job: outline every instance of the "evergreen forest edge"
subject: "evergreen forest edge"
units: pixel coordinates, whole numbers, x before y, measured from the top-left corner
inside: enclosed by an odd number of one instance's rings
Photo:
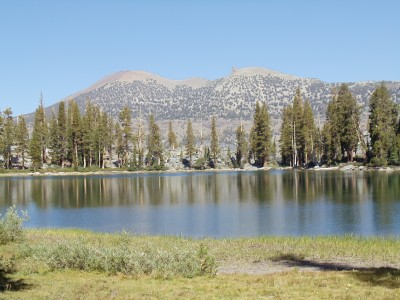
[[[194,169],[216,168],[222,164],[234,168],[243,168],[249,163],[256,167],[266,167],[275,164],[277,153],[277,142],[279,143],[280,165],[296,168],[320,165],[335,165],[342,162],[361,162],[370,166],[400,165],[400,123],[399,118],[400,108],[392,99],[383,82],[372,94],[369,100],[368,132],[365,136],[360,129],[360,107],[346,84],[342,84],[334,93],[328,105],[323,126],[317,126],[309,100],[303,100],[299,87],[296,92],[292,103],[283,108],[279,142],[273,138],[269,113],[265,102],[256,102],[252,126],[248,134],[241,123],[236,130],[236,148],[232,153],[229,147],[225,157],[221,157],[221,148],[219,142],[215,115],[211,117],[211,130],[209,147],[200,136],[200,146],[196,142],[191,119],[187,121],[185,136],[179,145],[171,120],[166,137],[167,145],[163,146],[163,140],[160,130],[153,115],[148,116],[147,133],[142,117],[138,118],[135,126],[132,119],[132,112],[127,106],[121,109],[118,120],[114,120],[99,107],[88,101],[83,115],[75,102],[72,98],[68,103],[60,102],[57,114],[55,110],[49,120],[46,119],[42,96],[35,114],[33,129],[30,133],[23,115],[14,120],[11,108],[6,108],[0,115],[0,150],[3,157],[2,167],[6,169],[17,168],[26,169],[28,156],[30,160],[29,169],[38,170],[45,164],[77,170],[95,167],[104,169],[113,156],[117,158],[115,162],[116,166],[130,171],[145,170],[166,170],[165,162],[171,151],[180,151],[179,158],[183,168]]]

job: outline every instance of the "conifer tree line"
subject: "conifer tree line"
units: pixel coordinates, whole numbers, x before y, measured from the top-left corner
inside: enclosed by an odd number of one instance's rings
[[[360,116],[361,112],[356,100],[346,84],[342,84],[333,94],[332,98],[328,104],[323,128],[316,126],[315,119],[309,102],[301,97],[300,89],[297,89],[292,105],[285,107],[282,112],[282,121],[280,143],[280,148],[283,165],[294,167],[319,164],[332,165],[341,162],[353,162],[358,154],[358,159],[374,166],[399,165],[400,141],[399,107],[391,98],[387,87],[383,83],[378,86],[369,99],[368,133],[364,136],[360,129]]]
[[[197,144],[191,119],[187,121],[184,137],[180,145],[171,120],[168,125],[168,131],[164,138],[153,115],[148,115],[146,127],[140,115],[136,121],[132,119],[131,108],[123,107],[117,120],[113,119],[99,107],[87,100],[83,114],[74,100],[60,103],[57,111],[53,111],[50,118],[46,118],[42,96],[39,105],[35,112],[33,127],[30,134],[24,117],[20,116],[14,120],[11,108],[6,108],[0,115],[0,152],[3,159],[2,166],[6,169],[16,165],[15,158],[18,157],[19,166],[27,166],[27,158],[32,169],[42,168],[43,164],[52,164],[62,168],[105,168],[113,162],[118,167],[134,170],[146,169],[157,170],[163,169],[168,155],[172,151],[178,151],[181,162],[190,167],[217,167],[222,160],[228,165],[234,167],[244,167],[247,162],[260,168],[269,165],[276,159],[277,143],[272,133],[271,119],[265,102],[256,102],[251,129],[247,132],[241,123],[236,130],[236,148],[233,154],[228,148],[226,158],[222,158],[216,116],[211,117],[210,147],[203,147]],[[292,103],[283,108],[279,144],[281,165],[295,167],[312,166],[318,164],[334,164],[340,162],[353,162],[357,158],[376,166],[400,164],[400,129],[398,105],[392,100],[388,91],[384,84],[379,85],[369,99],[368,136],[363,136],[360,127],[360,109],[347,85],[343,84],[334,92],[331,100],[328,104],[323,127],[316,123],[310,102],[302,97],[300,87],[296,91]],[[166,145],[162,144],[165,137]]]
[[[300,90],[298,87],[293,100],[293,104],[283,108],[282,115],[282,119],[280,143],[280,148],[282,160],[282,164],[287,166],[296,167],[303,166],[310,163],[320,161],[322,154],[322,147],[321,134],[319,129],[316,125],[315,120],[311,106],[308,100],[303,100],[301,94]]]

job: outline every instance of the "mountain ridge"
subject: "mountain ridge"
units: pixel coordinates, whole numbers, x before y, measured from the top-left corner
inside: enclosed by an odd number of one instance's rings
[[[120,111],[125,105],[133,110],[132,117],[137,118],[140,110],[145,116],[150,113],[154,114],[157,121],[164,123],[170,120],[181,121],[192,119],[194,123],[208,122],[211,115],[216,115],[222,133],[236,124],[238,120],[245,120],[249,127],[256,101],[266,101],[273,123],[275,134],[278,133],[282,108],[292,102],[296,88],[300,87],[303,98],[309,100],[316,117],[323,122],[326,107],[332,96],[332,91],[342,83],[328,83],[318,79],[300,77],[273,70],[257,67],[249,67],[239,69],[233,68],[231,73],[227,76],[212,80],[201,78],[191,78],[180,80],[169,79],[146,71],[120,71],[104,77],[88,88],[62,99],[66,102],[73,97],[83,113],[87,99],[99,106],[113,117],[117,118]],[[376,81],[348,82],[349,88],[361,107],[364,123],[368,112],[368,102],[371,94],[380,83]],[[394,101],[399,102],[400,98],[400,82],[392,81],[385,81]],[[58,107],[59,102],[46,108],[47,116]],[[33,119],[33,113],[27,116]]]

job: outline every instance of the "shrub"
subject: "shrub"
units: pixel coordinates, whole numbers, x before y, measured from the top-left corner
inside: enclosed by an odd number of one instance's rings
[[[20,241],[24,239],[23,222],[28,220],[29,218],[26,211],[21,211],[22,215],[20,217],[14,205],[7,210],[5,215],[0,220],[0,244],[6,244],[10,242],[16,242]]]
[[[0,273],[4,275],[5,274],[11,274],[15,272],[16,271],[15,266],[15,257],[7,258],[2,257],[4,256],[0,256]]]
[[[163,165],[149,165],[151,166],[147,166],[145,169],[148,171],[164,171],[168,169]]]
[[[387,166],[388,163],[386,159],[384,158],[373,157],[371,160],[370,165],[373,167],[378,167]]]
[[[209,255],[206,247],[201,244],[199,249],[193,246],[181,247],[174,247],[167,249],[160,249],[151,244],[143,245],[133,245],[125,236],[121,238],[121,243],[117,243],[110,246],[95,243],[87,244],[84,239],[52,242],[51,244],[31,246],[23,251],[25,255],[45,263],[51,270],[66,269],[74,269],[88,271],[98,271],[110,274],[115,274],[119,273],[136,276],[139,275],[146,275],[158,278],[170,278],[176,276],[191,278],[196,276],[213,275],[216,273],[216,267],[215,260]]]
[[[210,163],[208,158],[204,157],[200,157],[202,158],[197,159],[193,167],[198,170],[203,170],[208,168]]]

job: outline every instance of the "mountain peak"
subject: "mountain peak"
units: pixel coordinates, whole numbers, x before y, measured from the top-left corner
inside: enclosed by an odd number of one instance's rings
[[[241,69],[233,68],[232,67],[232,72],[231,76],[250,76],[261,75],[266,76],[279,77],[288,80],[294,80],[299,79],[299,77],[292,75],[286,74],[275,70],[263,68],[261,67],[247,67],[243,68],[239,68]]]
[[[142,82],[155,81],[157,84],[162,85],[171,89],[175,88],[176,86],[183,85],[188,86],[194,88],[199,88],[205,86],[209,82],[207,79],[199,78],[190,78],[182,80],[175,80],[162,77],[156,74],[144,71],[120,71],[109,76],[99,81],[95,86],[108,84],[109,83],[119,82],[128,83],[132,83],[136,81]]]

